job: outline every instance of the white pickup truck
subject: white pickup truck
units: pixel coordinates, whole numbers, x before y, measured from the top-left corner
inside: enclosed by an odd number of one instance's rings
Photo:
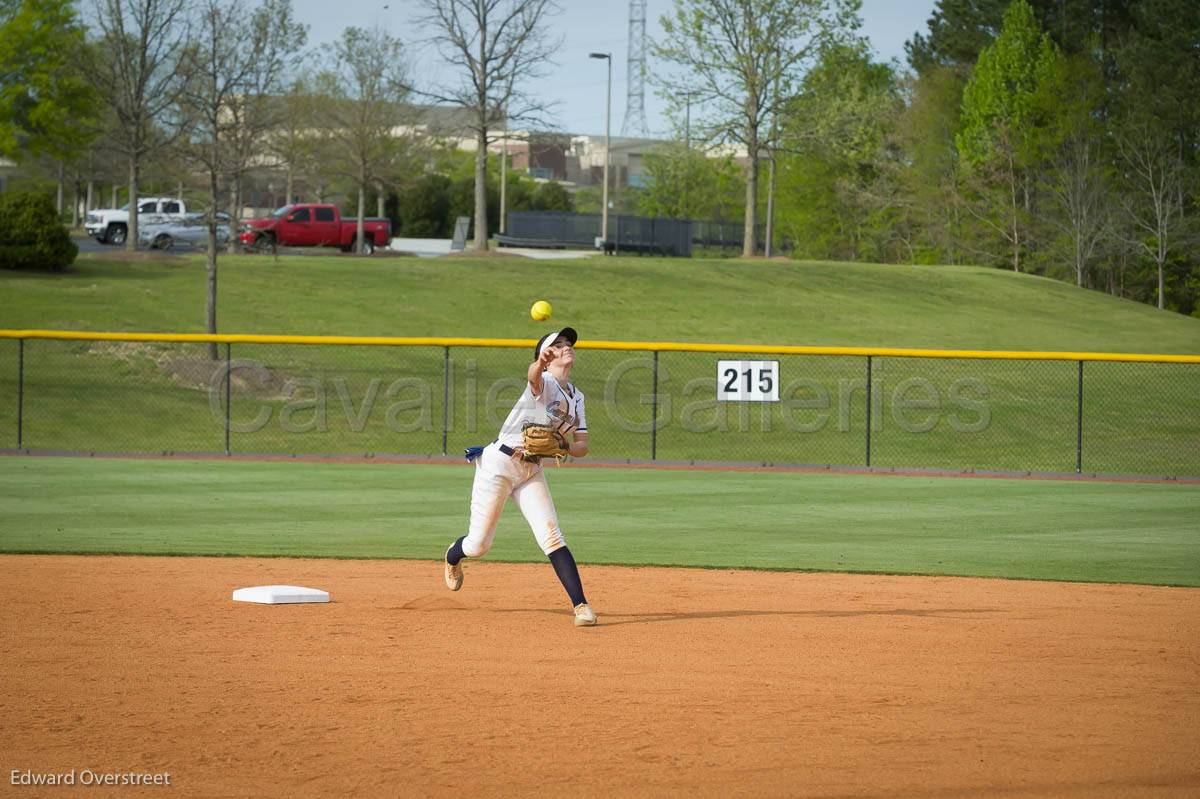
[[[129,205],[127,204],[118,209],[101,209],[88,212],[85,219],[85,230],[101,243],[120,245],[124,244],[128,236]],[[184,220],[187,208],[181,198],[143,197],[138,200],[138,226]]]

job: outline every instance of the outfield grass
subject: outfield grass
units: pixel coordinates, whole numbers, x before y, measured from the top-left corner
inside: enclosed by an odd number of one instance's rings
[[[766,473],[692,472],[566,468],[549,473],[565,534],[581,562],[932,574],[1200,586],[1200,486],[1188,485]],[[165,461],[0,457],[0,552],[175,554],[436,559],[466,525],[472,470],[442,466],[196,461]],[[537,562],[543,558],[516,508],[509,504],[489,559]]]

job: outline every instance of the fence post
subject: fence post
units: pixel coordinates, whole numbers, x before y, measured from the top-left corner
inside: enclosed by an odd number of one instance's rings
[[[871,463],[871,459],[872,441],[871,437],[873,392],[872,367],[873,357],[868,354],[866,363],[867,367],[866,378],[866,467],[870,469]]]
[[[17,427],[17,449],[23,449],[23,387],[24,347],[25,339],[18,339],[18,374],[17,378],[18,388]]]
[[[1076,453],[1076,470],[1077,474],[1082,473],[1082,445],[1083,423],[1083,371],[1084,363],[1081,359],[1078,363],[1077,394],[1077,430]]]
[[[657,415],[658,374],[659,352],[654,350],[653,355],[653,366],[652,373],[653,377],[652,394],[652,417],[651,440],[651,461],[656,460]]]
[[[226,341],[225,356],[225,407],[224,430],[224,449],[227,456],[231,455],[231,343]]]
[[[442,453],[445,457],[448,453],[449,398],[450,376],[451,361],[450,363],[450,346],[444,346],[444,374],[443,397]]]

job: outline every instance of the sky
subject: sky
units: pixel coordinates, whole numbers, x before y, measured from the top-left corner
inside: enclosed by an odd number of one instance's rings
[[[557,103],[551,116],[559,130],[574,133],[603,134],[606,73],[604,61],[588,59],[589,51],[613,53],[612,135],[620,134],[627,104],[625,75],[628,32],[628,0],[559,0],[563,11],[548,23],[563,39],[563,45],[537,91]],[[410,67],[418,84],[429,85],[448,73],[426,43],[430,34],[415,25],[421,14],[419,0],[343,0],[335,4],[324,0],[292,0],[297,19],[309,25],[309,45],[326,45],[339,37],[344,26],[381,27],[404,42],[410,52]],[[862,0],[862,30],[881,59],[904,60],[904,43],[916,31],[925,29],[936,0]],[[671,126],[663,112],[665,105],[647,83],[645,98],[646,119],[651,135],[665,135]],[[647,0],[647,39],[661,36],[660,17],[672,9],[673,0]],[[654,72],[654,62],[648,59],[647,72]]]

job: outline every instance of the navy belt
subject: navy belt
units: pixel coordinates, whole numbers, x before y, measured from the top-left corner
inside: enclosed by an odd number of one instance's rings
[[[536,455],[527,455],[503,444],[499,444],[498,448],[504,455],[511,457],[519,455],[522,461],[529,463],[538,464],[542,461],[542,456]]]
[[[481,446],[467,448],[464,452],[464,454],[469,463],[480,457],[485,447]],[[508,457],[512,457],[518,454],[517,450],[503,444],[499,444],[498,450]],[[527,462],[540,463],[541,456],[527,456],[522,454],[521,458]]]

